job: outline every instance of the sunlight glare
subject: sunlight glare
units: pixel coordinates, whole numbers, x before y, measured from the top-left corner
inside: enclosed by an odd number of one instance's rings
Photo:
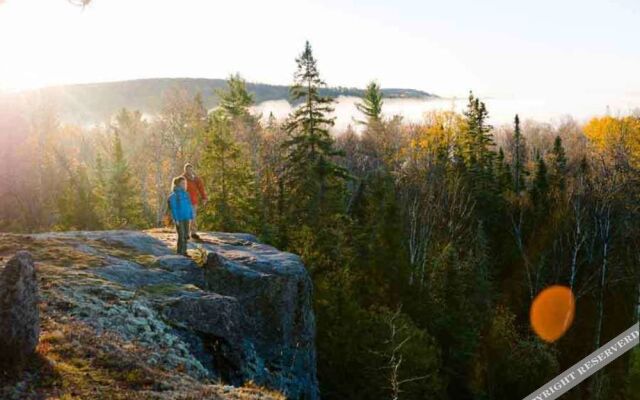
[[[559,285],[554,285],[542,291],[534,300],[531,307],[530,316],[531,325],[533,329],[540,338],[548,342],[555,342],[563,336],[572,324],[575,312],[575,301],[574,296],[570,288]]]

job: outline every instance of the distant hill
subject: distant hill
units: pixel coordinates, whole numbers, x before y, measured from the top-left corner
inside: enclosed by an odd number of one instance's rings
[[[27,98],[35,96],[46,99],[54,103],[60,115],[64,120],[81,123],[105,121],[123,107],[150,114],[154,114],[160,111],[164,94],[174,87],[185,89],[191,97],[200,92],[207,108],[216,107],[218,99],[214,91],[226,87],[226,81],[222,79],[170,78],[157,78],[114,82],[81,84],[48,87],[21,93]],[[289,100],[289,86],[254,83],[248,83],[247,87],[254,95],[256,103],[272,100]],[[386,98],[438,98],[434,94],[412,89],[387,88],[382,90]],[[332,87],[323,90],[322,94],[334,97],[343,96],[362,96],[365,90],[356,88]]]

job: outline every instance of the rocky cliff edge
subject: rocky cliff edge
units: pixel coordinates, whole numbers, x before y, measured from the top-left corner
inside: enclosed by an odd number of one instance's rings
[[[28,250],[35,260],[40,294],[41,335],[35,359],[20,377],[4,377],[4,386],[0,385],[0,398],[33,398],[68,395],[72,398],[129,398],[170,399],[267,398],[318,399],[318,385],[316,377],[315,324],[312,308],[312,286],[310,278],[299,257],[260,243],[251,234],[203,233],[201,242],[189,244],[189,258],[174,255],[175,234],[166,230],[47,233],[30,235],[0,235],[0,267],[19,250]]]

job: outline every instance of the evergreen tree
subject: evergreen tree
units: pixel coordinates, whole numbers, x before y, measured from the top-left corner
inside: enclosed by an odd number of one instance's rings
[[[260,212],[261,225],[260,238],[281,248],[286,247],[287,227],[287,214],[285,194],[285,181],[284,177],[286,153],[283,143],[286,139],[286,134],[272,113],[270,113],[266,125],[261,134],[260,159],[260,189],[262,206]]]
[[[513,158],[512,164],[513,184],[513,190],[518,193],[525,188],[525,183],[524,178],[525,174],[526,150],[526,144],[521,132],[519,116],[516,114],[514,121],[514,130],[512,156]]]
[[[483,337],[483,343],[480,347],[482,354],[478,356],[475,365],[475,398],[482,399],[510,400],[516,398],[522,398],[537,388],[540,382],[559,373],[557,354],[554,348],[529,335],[521,333],[516,322],[516,316],[507,306],[500,305],[488,313],[492,319]]]
[[[548,209],[548,198],[549,186],[547,166],[543,156],[541,155],[539,151],[536,151],[536,159],[534,175],[531,185],[531,196],[534,206],[539,211]]]
[[[437,338],[441,348],[443,368],[448,378],[448,392],[450,398],[468,398],[470,394],[470,372],[468,368],[473,352],[476,348],[491,307],[491,289],[489,269],[492,261],[488,251],[484,227],[479,222],[475,236],[465,238],[465,243],[442,243],[436,250],[432,262],[427,300],[428,308],[424,311],[428,330]],[[465,323],[467,327],[463,333],[455,328]]]
[[[149,157],[147,152],[149,147],[149,134],[148,124],[140,111],[130,111],[123,107],[115,117],[115,123],[122,145],[124,156],[128,161],[129,168],[133,171],[143,171],[147,169],[149,165]],[[143,211],[142,214],[144,221],[153,221],[155,217],[152,203],[152,194],[153,190],[149,181],[144,174],[139,174],[140,178],[135,180],[136,188]]]
[[[361,185],[354,201],[350,216],[353,223],[351,228],[350,243],[354,250],[357,257],[354,263],[354,271],[359,274],[359,278],[362,285],[358,287],[359,293],[367,302],[378,303],[383,302],[382,297],[392,302],[384,304],[389,307],[395,306],[392,300],[403,284],[408,281],[409,273],[405,250],[402,243],[403,221],[401,217],[399,200],[396,195],[396,188],[391,174],[377,173],[367,179],[366,184]]]
[[[220,90],[217,92],[221,100],[219,109],[220,113],[226,117],[229,123],[237,143],[242,149],[242,157],[251,160],[251,168],[256,174],[256,179],[259,179],[260,168],[259,165],[259,157],[261,142],[261,127],[258,118],[250,113],[250,107],[254,102],[253,97],[247,90],[245,80],[237,74],[229,77],[226,90]]]
[[[96,156],[93,178],[93,194],[96,200],[96,211],[101,222],[105,224],[108,220],[109,211],[108,206],[108,187],[106,167],[102,154],[99,151]]]
[[[463,136],[463,149],[466,163],[473,168],[477,167],[485,169],[489,167],[495,155],[492,149],[494,142],[491,134],[492,126],[487,124],[488,112],[484,103],[477,98],[470,91],[467,108],[464,114],[466,118],[467,126],[466,132]]]
[[[86,167],[83,163],[73,166],[62,152],[55,152],[58,160],[67,174],[67,178],[63,186],[57,199],[57,210],[59,214],[59,218],[57,224],[57,229],[76,230],[97,229],[101,227],[100,220],[97,210],[98,200],[94,194],[92,188],[92,183],[89,178]]]
[[[267,206],[263,199],[263,192],[260,188],[264,173],[263,162],[261,155],[261,149],[264,144],[263,130],[258,117],[251,114],[250,107],[254,102],[253,95],[248,92],[245,80],[238,74],[230,76],[227,81],[227,89],[217,91],[220,98],[220,107],[211,120],[213,144],[218,155],[222,157],[221,151],[225,151],[219,146],[228,143],[227,153],[231,158],[232,163],[228,172],[238,181],[232,183],[237,186],[234,194],[228,199],[223,202],[231,201],[234,205],[235,210],[227,214],[225,218],[242,211],[244,215],[238,215],[232,219],[242,223],[234,226],[244,226],[246,230],[251,228],[260,229],[259,235],[264,235],[266,230]],[[233,199],[234,195],[240,195],[244,193],[244,199]],[[226,220],[224,226],[230,226],[231,220]],[[211,170],[212,176],[216,176],[216,172]],[[252,182],[247,181],[248,176],[252,178]],[[224,132],[228,132],[232,135],[228,136]]]
[[[373,81],[368,84],[361,102],[356,104],[357,109],[362,113],[363,113],[366,119],[365,121],[357,121],[361,124],[367,125],[369,126],[381,122],[382,114],[383,97],[380,86],[377,82]]]
[[[509,166],[506,161],[504,151],[500,146],[496,160],[496,167],[495,174],[497,178],[499,187],[501,191],[511,188],[512,180],[511,174],[509,170]]]
[[[325,207],[329,188],[335,178],[346,178],[346,171],[335,163],[332,158],[341,154],[334,147],[334,141],[329,132],[330,127],[334,125],[335,118],[328,116],[333,110],[331,98],[320,96],[319,89],[327,85],[320,77],[310,44],[307,40],[303,53],[296,59],[297,67],[294,83],[290,90],[292,101],[302,103],[290,114],[285,126],[285,131],[289,134],[289,138],[285,143],[288,153],[288,177],[291,194],[294,198],[298,216],[304,220],[314,223],[319,214],[323,212]]]
[[[246,88],[246,82],[238,73],[229,76],[227,80],[227,90],[218,90],[217,93],[220,99],[219,106],[227,115],[233,118],[249,116],[249,108],[254,102],[253,95],[248,92]]]
[[[252,174],[247,161],[233,135],[231,121],[221,109],[210,115],[209,127],[206,134],[207,140],[206,152],[203,158],[201,167],[205,181],[209,183],[210,203],[213,208],[208,207],[203,211],[205,225],[210,229],[229,231],[247,230],[252,232],[254,225],[254,203],[255,189],[253,185]]]
[[[488,112],[484,103],[470,93],[468,105],[465,114],[466,128],[462,133],[458,149],[462,151],[460,158],[464,161],[462,171],[466,177],[467,182],[476,203],[476,217],[489,223],[484,225],[495,230],[495,223],[501,202],[500,191],[494,172],[494,165],[496,154],[493,149],[494,143],[491,133],[492,127],[487,124]]]
[[[640,348],[637,347],[631,351],[630,357],[629,368],[627,376],[626,393],[626,399],[633,400],[640,400]]]
[[[552,185],[561,191],[565,189],[565,178],[567,170],[567,159],[565,151],[563,147],[561,138],[558,136],[556,136],[551,154],[552,158],[552,166],[551,179]]]
[[[107,183],[107,206],[109,210],[108,223],[110,227],[137,227],[141,222],[141,214],[142,210],[134,179],[124,154],[123,147],[117,129],[114,133],[112,148],[112,162],[110,174]]]

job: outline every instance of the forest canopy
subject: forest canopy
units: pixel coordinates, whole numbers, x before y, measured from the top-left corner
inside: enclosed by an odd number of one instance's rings
[[[232,75],[218,94],[220,106],[208,113],[201,94],[193,95],[179,88],[165,91],[157,118],[148,119],[138,110],[121,108],[108,123],[88,128],[61,122],[53,106],[42,97],[28,111],[2,107],[0,225],[4,231],[25,232],[57,230],[144,229],[163,225],[171,180],[190,161],[204,181],[211,199],[201,211],[200,229],[250,232],[265,242],[300,255],[313,276],[318,327],[317,338],[319,378],[323,399],[520,399],[640,319],[640,115],[596,117],[584,124],[568,119],[552,124],[515,119],[512,126],[491,127],[487,122],[491,111],[471,92],[465,112],[432,111],[418,124],[383,115],[385,96],[375,81],[361,94],[359,132],[350,127],[344,132],[333,129],[332,102],[309,43],[297,58],[290,95],[299,105],[286,120],[265,119],[250,112],[255,96],[240,75]],[[568,286],[576,298],[574,326],[553,344],[537,337],[529,324],[529,309],[535,296],[550,285]],[[569,399],[639,399],[640,354],[636,353],[618,360],[565,396]]]

